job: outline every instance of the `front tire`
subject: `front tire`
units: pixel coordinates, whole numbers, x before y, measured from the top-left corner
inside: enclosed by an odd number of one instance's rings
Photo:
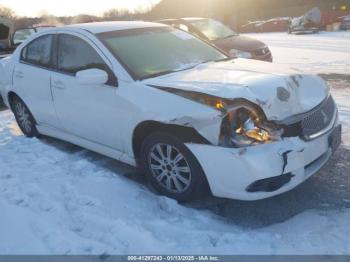
[[[200,165],[195,157],[187,147],[185,146],[183,141],[172,135],[160,132],[152,134],[145,139],[142,145],[141,154],[141,163],[143,171],[145,172],[150,183],[159,193],[182,202],[188,202],[199,198],[208,191],[208,188],[205,176]]]
[[[40,135],[39,134],[36,127],[36,123],[30,111],[23,101],[19,98],[18,97],[14,97],[11,103],[11,107],[18,125],[25,136],[30,137],[37,137]]]

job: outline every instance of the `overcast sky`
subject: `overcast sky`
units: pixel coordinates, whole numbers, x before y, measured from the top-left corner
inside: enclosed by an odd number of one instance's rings
[[[112,8],[126,8],[132,10],[139,8],[148,8],[161,0],[0,0],[0,5],[6,6],[11,8],[15,11],[17,15],[22,16],[37,16],[45,12],[55,15],[60,16],[67,16],[79,14],[83,13],[88,14],[101,15],[103,12]]]

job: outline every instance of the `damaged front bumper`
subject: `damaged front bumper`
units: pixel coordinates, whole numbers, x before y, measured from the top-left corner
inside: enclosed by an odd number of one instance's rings
[[[307,179],[324,166],[340,143],[341,127],[337,122],[331,130],[319,137],[310,141],[306,141],[298,137],[289,137],[277,142],[242,148],[228,148],[210,145],[198,144],[185,144],[196,157],[201,165],[206,176],[213,196],[244,200],[256,200],[271,197],[283,193],[292,189]]]

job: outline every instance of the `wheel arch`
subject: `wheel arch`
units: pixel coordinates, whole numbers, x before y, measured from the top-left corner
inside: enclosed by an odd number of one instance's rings
[[[19,96],[18,94],[13,91],[9,91],[7,95],[8,102],[11,110],[13,111],[12,104],[13,99],[16,97],[22,100],[23,101]]]
[[[160,132],[166,133],[175,136],[183,142],[185,143],[187,142],[199,144],[211,144],[208,140],[201,135],[195,128],[187,126],[183,126],[175,124],[171,124],[155,121],[145,121],[138,124],[134,130],[132,138],[132,144],[134,156],[136,161],[136,165],[143,170],[141,155],[141,149],[143,142],[147,137],[153,133]],[[200,197],[206,195],[213,195],[210,187],[209,182],[203,168],[195,156],[194,156],[203,176],[203,184],[196,190],[198,190],[195,194]]]
[[[17,93],[13,91],[9,91],[7,95],[7,99],[8,99],[9,106],[13,113],[12,102],[14,98],[16,98],[20,99],[26,106],[29,111],[35,122],[36,125],[38,123],[35,117],[30,109],[26,103]]]
[[[139,160],[141,152],[142,143],[146,137],[155,132],[163,132],[171,134],[179,138],[185,142],[189,142],[205,144],[210,144],[210,142],[201,135],[192,127],[183,126],[174,124],[169,124],[151,120],[149,121],[145,121],[138,124],[135,128],[133,132],[132,139],[132,146],[133,152],[137,165],[139,165]]]

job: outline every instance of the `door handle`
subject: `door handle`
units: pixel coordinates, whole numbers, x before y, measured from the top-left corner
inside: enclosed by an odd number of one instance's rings
[[[62,89],[60,90],[65,89],[65,86],[62,81],[56,80],[58,81],[53,81],[53,82],[52,86],[57,89]]]
[[[22,79],[24,77],[24,73],[22,71],[16,70],[15,73],[15,77],[18,78]]]

